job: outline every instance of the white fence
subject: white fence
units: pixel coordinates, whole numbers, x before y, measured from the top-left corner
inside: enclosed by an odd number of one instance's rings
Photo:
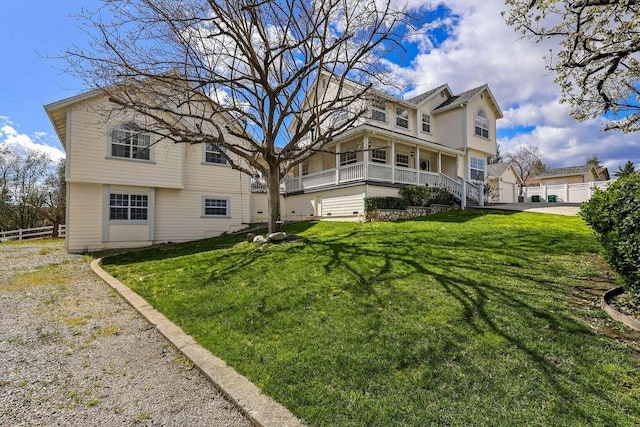
[[[48,226],[26,229],[22,229],[6,231],[0,231],[0,242],[3,242],[13,240],[20,240],[44,238],[48,237],[52,237],[53,227],[52,225]],[[59,227],[59,237],[65,237],[66,233],[66,225],[62,224]]]
[[[556,202],[567,203],[581,203],[589,200],[594,193],[596,188],[605,189],[612,181],[600,181],[596,182],[592,182],[572,184],[548,185],[543,185],[535,187],[523,187],[524,202],[532,202],[535,198],[542,202],[546,202],[555,198]]]

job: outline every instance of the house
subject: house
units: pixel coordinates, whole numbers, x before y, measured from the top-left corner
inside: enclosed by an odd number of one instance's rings
[[[487,158],[496,154],[496,120],[504,117],[496,100],[486,84],[456,95],[446,83],[411,99],[405,100],[376,91],[364,101],[366,113],[350,128],[320,152],[314,154],[298,166],[282,184],[281,213],[283,220],[298,220],[312,218],[352,220],[362,220],[364,216],[364,198],[372,196],[397,196],[399,189],[409,184],[439,186],[444,187],[460,200],[463,208],[468,201],[483,204],[482,188],[486,172]],[[266,212],[266,195],[256,192],[252,200],[252,218],[257,219]],[[336,90],[329,76],[321,76],[310,93],[321,98],[324,91]],[[335,116],[335,120],[344,120],[352,111],[346,109]]]
[[[217,149],[209,144],[174,144],[159,134],[144,133],[147,124],[143,116],[116,110],[102,91],[92,91],[46,105],[45,109],[67,154],[67,251],[74,252],[140,246],[163,242],[194,240],[243,229],[249,223],[266,221],[267,199],[263,188],[244,174],[232,169]],[[366,114],[330,144],[297,166],[281,183],[280,209],[283,220],[320,219],[360,220],[364,218],[364,199],[369,196],[397,196],[400,188],[412,184],[444,187],[456,197],[464,208],[468,200],[483,205],[483,185],[487,170],[487,158],[496,154],[496,121],[504,116],[487,84],[456,95],[446,83],[411,99],[405,100],[377,91],[363,101]],[[309,102],[314,102],[313,96],[335,89],[329,76],[321,75],[308,95]],[[352,112],[346,110],[333,117],[334,123]],[[223,126],[236,126],[232,121],[220,116]]]
[[[547,185],[568,184],[583,183],[597,181],[599,176],[595,166],[591,165],[582,165],[580,166],[576,166],[548,169],[546,169],[538,174],[539,185]]]
[[[607,167],[599,167],[595,169],[598,175],[597,181],[609,181],[611,178]]]
[[[91,251],[119,247],[143,246],[159,242],[195,240],[241,229],[251,221],[251,184],[248,176],[232,169],[216,149],[208,144],[175,144],[155,135],[140,133],[139,128],[141,117],[126,113],[114,114],[107,98],[101,91],[93,91],[49,104],[44,107],[67,154],[66,171],[67,193],[67,230],[66,247],[69,252]]]
[[[486,182],[491,186],[491,190],[487,200],[491,203],[513,203],[518,202],[520,187],[525,184],[513,164],[501,162],[487,165],[486,176]]]

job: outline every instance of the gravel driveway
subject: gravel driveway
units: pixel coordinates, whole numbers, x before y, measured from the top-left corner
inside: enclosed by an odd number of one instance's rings
[[[152,327],[91,271],[88,257],[65,254],[62,241],[14,244],[0,244],[0,426],[91,426],[95,425],[186,426],[250,426],[248,420],[221,396],[213,386]]]

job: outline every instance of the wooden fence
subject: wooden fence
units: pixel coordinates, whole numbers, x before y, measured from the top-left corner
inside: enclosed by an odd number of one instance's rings
[[[15,240],[19,240],[34,239],[52,237],[53,225],[27,229],[22,229],[6,231],[0,231],[0,242]],[[62,224],[59,227],[59,237],[65,237],[66,233],[66,225]]]

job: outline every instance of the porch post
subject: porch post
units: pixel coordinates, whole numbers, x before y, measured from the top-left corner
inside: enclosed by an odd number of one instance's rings
[[[392,173],[391,182],[394,183],[395,183],[395,142],[392,138],[391,143],[391,159]]]
[[[415,150],[414,166],[414,169],[416,169],[417,183],[415,184],[420,185],[421,185],[420,172],[420,148],[417,144]]]
[[[481,182],[478,184],[479,188],[479,206],[483,207],[484,205],[484,182]]]
[[[438,173],[442,173],[441,169],[442,167],[442,162],[441,153],[442,152],[438,151],[437,162],[437,169]],[[457,160],[456,161],[457,163]]]
[[[467,184],[465,180],[463,179],[461,185],[462,183],[461,190],[462,188],[461,201],[461,208],[463,211],[466,207],[466,196],[467,192],[466,185]]]
[[[366,135],[363,138],[363,169],[364,167],[363,176],[364,180],[367,181],[368,177],[369,152],[368,150],[369,148],[369,137],[370,136]]]
[[[335,184],[338,185],[339,183],[339,174],[340,156],[341,144],[339,141],[336,145],[336,149],[335,170]]]
[[[299,190],[302,190],[302,163],[298,164],[298,178]]]

